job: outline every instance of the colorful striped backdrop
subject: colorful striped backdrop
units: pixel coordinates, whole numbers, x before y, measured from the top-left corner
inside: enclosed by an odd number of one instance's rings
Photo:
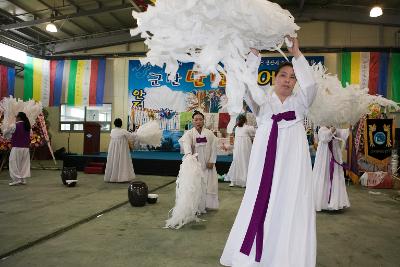
[[[372,52],[343,52],[340,56],[341,64],[339,64],[342,83],[345,87],[346,83],[355,84],[359,84],[363,88],[369,88],[369,93],[374,95],[378,94],[400,103],[400,53]]]
[[[57,106],[63,103],[74,106],[82,106],[103,104],[105,77],[106,59],[82,60],[46,60],[29,57],[25,65],[24,92],[24,100],[32,99],[42,102],[43,106]]]
[[[6,66],[0,64],[0,98],[5,97],[9,97],[10,95],[14,96],[15,80],[15,74],[16,76],[15,68]]]

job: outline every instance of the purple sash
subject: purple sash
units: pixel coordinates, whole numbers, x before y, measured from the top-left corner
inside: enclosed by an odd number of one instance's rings
[[[196,143],[207,143],[207,141],[206,137],[197,137],[196,139]]]
[[[346,164],[342,163],[342,164],[337,161],[334,157],[333,150],[333,140],[329,141],[328,145],[331,155],[330,163],[329,165],[330,183],[329,196],[328,203],[330,203],[332,190],[332,185],[334,170],[334,165],[335,163],[341,166],[345,169],[348,169],[348,167]]]
[[[260,262],[262,254],[263,246],[264,223],[268,207],[272,184],[276,156],[278,132],[278,123],[282,120],[290,121],[296,119],[295,111],[289,111],[284,113],[274,114],[271,118],[273,122],[268,141],[267,150],[265,158],[263,171],[251,219],[240,250],[244,255],[249,255],[255,238],[256,238],[256,252],[255,261]]]

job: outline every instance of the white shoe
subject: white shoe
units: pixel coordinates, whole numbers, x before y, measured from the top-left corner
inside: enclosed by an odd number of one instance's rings
[[[232,187],[234,187],[234,183],[232,181],[229,186]]]
[[[18,181],[12,181],[14,182],[10,182],[9,185],[10,186],[20,185],[19,184],[21,183]]]
[[[22,185],[26,185],[27,184],[25,179],[20,179],[19,183]]]

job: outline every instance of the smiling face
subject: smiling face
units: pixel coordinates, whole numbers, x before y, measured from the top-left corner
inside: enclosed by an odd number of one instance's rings
[[[291,95],[294,87],[297,81],[295,75],[293,68],[294,67],[288,66],[283,66],[276,75],[275,80],[275,91],[278,96],[287,97]]]
[[[192,121],[194,126],[198,131],[202,129],[204,125],[204,119],[202,115],[201,114],[197,114],[193,117]]]

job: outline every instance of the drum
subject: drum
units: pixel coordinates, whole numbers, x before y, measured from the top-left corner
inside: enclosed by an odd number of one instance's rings
[[[61,175],[62,183],[66,186],[70,187],[74,187],[76,185],[77,181],[77,172],[76,167],[66,167],[64,166],[62,170]]]
[[[128,188],[128,198],[131,205],[135,207],[140,207],[145,205],[147,200],[148,194],[148,189],[147,185],[143,182],[139,181],[133,181],[135,182],[131,182]]]

